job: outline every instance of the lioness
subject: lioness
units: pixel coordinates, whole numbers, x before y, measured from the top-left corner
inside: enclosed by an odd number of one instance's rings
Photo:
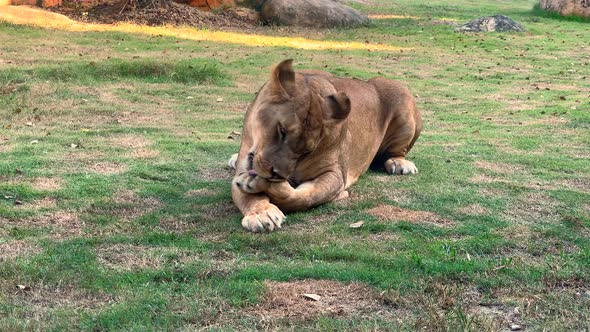
[[[279,228],[285,219],[284,212],[301,211],[334,200],[348,197],[347,189],[367,170],[374,160],[384,162],[385,170],[390,174],[413,174],[417,172],[416,165],[404,158],[419,136],[422,126],[421,116],[416,107],[414,98],[406,87],[397,81],[378,77],[365,81],[337,77],[321,71],[293,71],[291,59],[280,62],[273,70],[270,80],[262,87],[254,101],[250,104],[245,116],[240,150],[228,163],[237,170],[232,183],[232,198],[243,214],[242,226],[251,232],[270,231]]]

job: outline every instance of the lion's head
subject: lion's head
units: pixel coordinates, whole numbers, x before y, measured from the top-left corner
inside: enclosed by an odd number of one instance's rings
[[[315,151],[319,143],[340,129],[351,109],[350,100],[343,92],[337,92],[332,85],[326,81],[326,76],[296,74],[292,68],[292,59],[281,62],[273,69],[270,80],[263,86],[254,102],[249,107],[253,117],[245,130],[249,131],[252,141],[252,147],[249,152],[247,169],[264,178],[274,181],[282,181],[288,179],[292,174],[299,159]]]

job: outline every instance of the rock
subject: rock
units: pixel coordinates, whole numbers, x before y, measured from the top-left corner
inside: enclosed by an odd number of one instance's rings
[[[462,32],[521,32],[525,30],[521,24],[504,15],[493,15],[495,16],[481,17],[473,20],[455,29],[455,31]]]
[[[590,17],[590,0],[540,0],[540,8],[547,11],[556,12],[562,15],[570,15],[584,17]]]
[[[350,7],[333,0],[269,0],[264,2],[261,8],[261,19],[265,22],[271,24],[305,27],[329,28],[336,27],[350,27],[366,25],[370,22],[367,16]]]

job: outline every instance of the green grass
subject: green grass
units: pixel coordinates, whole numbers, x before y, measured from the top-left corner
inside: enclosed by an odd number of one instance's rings
[[[189,84],[201,84],[205,83],[222,84],[229,84],[227,75],[221,71],[217,62],[203,59],[196,59],[166,62],[156,59],[146,59],[129,61],[120,59],[108,59],[110,60],[83,62],[72,62],[56,65],[44,65],[22,70],[5,70],[0,72],[0,84],[19,83],[34,80],[47,80],[60,82],[64,81],[91,84],[97,82],[112,82],[128,80],[138,80],[155,83],[165,83],[169,82]]]
[[[208,40],[197,40],[118,31],[73,32],[0,22],[0,300],[0,330],[14,331],[111,330],[377,330],[498,331],[517,323],[527,330],[584,330],[590,328],[590,103],[589,26],[584,20],[564,19],[541,13],[532,0],[480,2],[466,1],[374,1],[352,5],[369,14],[405,14],[412,17],[374,20],[372,26],[350,30],[305,31],[264,28],[235,32],[271,36],[301,37],[327,41],[351,41],[405,48],[403,52],[366,49],[295,49],[280,45],[259,47]],[[231,172],[224,168],[230,155],[239,149],[239,140],[227,139],[229,133],[241,130],[243,112],[269,74],[269,67],[286,58],[295,58],[296,68],[323,69],[342,76],[368,78],[379,75],[404,81],[416,96],[425,121],[424,132],[409,156],[421,172],[415,177],[391,177],[372,169],[351,188],[351,199],[291,215],[281,231],[256,236],[241,230],[241,217],[230,198]],[[366,285],[375,292],[364,296],[379,309],[367,313],[351,299],[342,299],[351,309],[340,314],[321,310],[304,301],[305,314],[289,317],[278,303],[268,303],[269,282],[307,281],[317,294],[329,296],[313,282],[325,279]],[[521,22],[528,32],[515,34],[458,34],[451,22],[462,23],[480,15],[505,14]],[[386,204],[422,213],[416,220],[384,220],[370,211]],[[359,220],[366,222],[359,230],[348,227]],[[18,290],[16,285],[27,285],[31,290]]]

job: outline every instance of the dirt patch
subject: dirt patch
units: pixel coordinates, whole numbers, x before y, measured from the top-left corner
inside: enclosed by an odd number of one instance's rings
[[[475,215],[477,216],[486,215],[490,213],[490,211],[486,208],[478,204],[473,204],[457,209],[457,213],[458,212],[465,215]]]
[[[300,280],[302,281],[284,282],[265,281],[267,291],[260,303],[253,307],[246,309],[243,313],[249,316],[256,316],[266,321],[270,321],[288,318],[290,319],[303,320],[311,319],[320,315],[327,315],[336,317],[378,315],[387,316],[392,308],[388,308],[380,302],[378,294],[368,287],[359,283],[345,284],[340,282],[324,280]],[[302,294],[316,294],[320,296],[318,301],[307,298]]]
[[[0,262],[14,260],[20,257],[29,257],[37,254],[42,250],[37,244],[20,240],[15,241],[0,243]]]
[[[63,184],[63,179],[55,177],[37,177],[31,181],[31,186],[32,184],[33,189],[41,191],[52,191],[61,189]]]
[[[244,9],[231,9],[215,14],[203,11],[187,5],[169,1],[153,0],[155,1],[138,1],[137,5],[124,1],[113,1],[101,2],[96,6],[57,6],[50,9],[77,20],[111,24],[118,22],[130,22],[155,26],[170,24],[203,27],[224,27],[253,28],[257,23],[257,15],[252,11]]]
[[[476,167],[487,170],[499,173],[506,173],[510,174],[524,171],[524,168],[518,165],[501,163],[495,163],[484,161],[476,161],[474,164]]]
[[[382,204],[368,210],[366,212],[383,220],[400,221],[405,221],[413,223],[429,223],[444,226],[451,225],[452,222],[441,217],[432,212],[426,211],[419,211],[403,209],[397,206],[385,205]]]

